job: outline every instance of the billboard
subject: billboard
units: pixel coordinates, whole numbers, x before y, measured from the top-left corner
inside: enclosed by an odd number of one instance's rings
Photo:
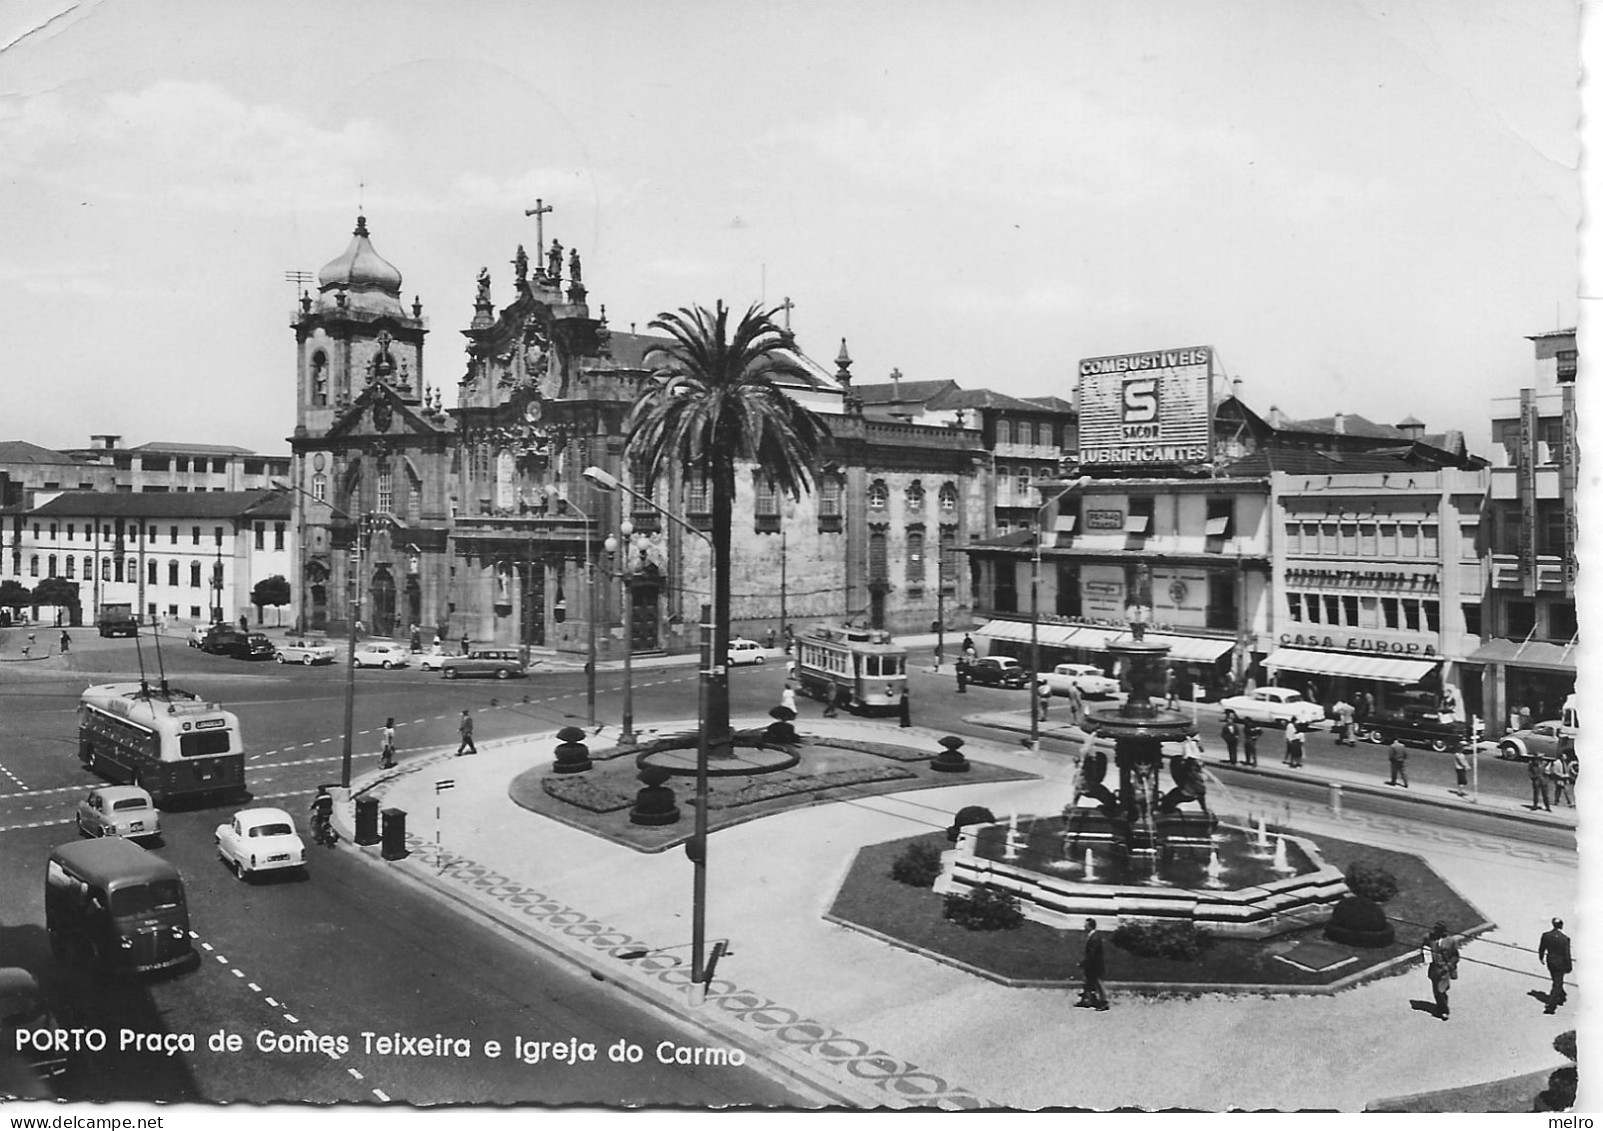
[[[1212,371],[1213,350],[1208,345],[1178,349],[1084,359],[1078,365],[1080,464],[1116,466],[1199,463],[1211,459]]]

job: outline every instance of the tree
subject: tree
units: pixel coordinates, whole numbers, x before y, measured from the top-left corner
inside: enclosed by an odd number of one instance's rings
[[[266,606],[280,608],[291,601],[291,585],[283,575],[273,575],[256,583],[251,594],[251,603],[256,606],[258,623],[261,621],[261,607]]]
[[[644,363],[653,368],[653,384],[634,407],[627,423],[629,456],[638,460],[649,490],[676,469],[705,478],[711,494],[713,578],[713,656],[718,667],[727,653],[730,614],[732,517],[738,464],[757,464],[777,489],[795,500],[811,488],[820,453],[831,434],[825,421],[782,391],[775,379],[812,377],[794,355],[790,338],[754,303],[730,333],[728,309],[719,300],[713,313],[702,307],[659,314],[649,325],[672,336],[674,344],[652,347]],[[729,715],[727,676],[711,680],[706,724],[710,744],[715,750],[727,742]]]
[[[13,612],[33,604],[31,591],[24,585],[15,579],[7,579],[0,582],[0,609],[5,609]]]
[[[78,611],[80,606],[79,583],[58,577],[50,577],[40,581],[33,591],[30,598],[37,620],[37,609],[41,606],[53,606],[67,609],[69,623],[77,623],[79,619]]]

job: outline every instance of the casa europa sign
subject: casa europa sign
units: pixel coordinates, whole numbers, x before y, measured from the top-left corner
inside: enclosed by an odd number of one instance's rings
[[[1341,643],[1335,637],[1306,634],[1281,633],[1279,643],[1284,646],[1339,649],[1351,652],[1365,652],[1394,655],[1434,656],[1438,654],[1434,645],[1415,642],[1392,641],[1370,638],[1350,637]]]

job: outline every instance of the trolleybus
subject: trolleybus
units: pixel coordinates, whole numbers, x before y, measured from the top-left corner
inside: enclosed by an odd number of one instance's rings
[[[244,793],[244,753],[237,716],[186,691],[162,685],[156,689],[143,682],[91,686],[80,696],[79,757],[82,764],[114,782],[135,784],[147,790],[157,804],[180,799],[216,797]]]
[[[796,639],[795,675],[803,691],[814,698],[860,711],[896,711],[907,688],[907,648],[891,642],[889,633],[882,630],[820,627],[808,631]]]

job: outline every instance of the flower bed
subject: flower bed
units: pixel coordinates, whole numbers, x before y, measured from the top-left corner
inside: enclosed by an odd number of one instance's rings
[[[822,737],[811,740],[811,745],[861,752],[901,762],[927,762],[935,756],[936,751],[919,749],[895,744],[831,737]]]
[[[709,809],[736,807],[796,794],[822,791],[827,789],[912,778],[917,776],[911,771],[897,767],[888,767],[883,769],[863,769],[836,771],[807,776],[755,781],[724,796],[712,795],[709,800]]]
[[[623,791],[597,781],[593,778],[577,776],[550,776],[542,779],[541,786],[545,793],[555,798],[594,813],[608,813],[629,808],[633,803],[636,791]]]

